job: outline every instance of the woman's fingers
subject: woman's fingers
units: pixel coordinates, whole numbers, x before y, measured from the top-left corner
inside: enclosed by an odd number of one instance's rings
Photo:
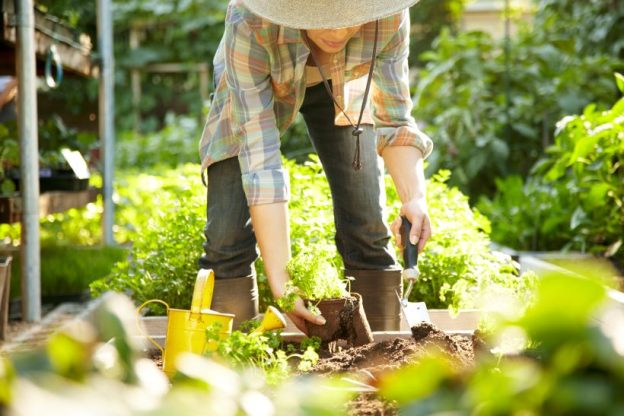
[[[306,335],[308,335],[307,330],[305,323],[305,320],[301,318],[294,313],[291,312],[286,314],[296,327]]]
[[[296,303],[294,313],[299,317],[314,324],[319,325],[324,325],[326,321],[325,322],[325,318],[320,315],[316,315],[311,312],[304,306],[303,302],[299,299]]]
[[[423,217],[419,215],[416,215],[411,222],[411,228],[409,238],[412,245],[418,244],[420,239],[421,239],[422,231]]]
[[[295,307],[293,311],[287,314],[296,327],[307,335],[306,321],[310,322],[317,325],[325,325],[325,318],[319,315],[315,315],[306,308],[302,300],[298,299],[295,303]]]
[[[422,229],[420,239],[418,243],[418,252],[422,252],[428,240],[431,238],[432,232],[431,224],[429,216],[426,215],[423,220],[422,225]]]
[[[391,223],[391,230],[395,237],[398,245],[400,249],[404,249],[404,243],[401,239],[401,215],[411,222],[409,238],[411,244],[418,245],[418,251],[421,253],[432,234],[432,229],[430,219],[427,210],[426,200],[424,197],[412,200],[403,204],[400,211],[400,217]]]

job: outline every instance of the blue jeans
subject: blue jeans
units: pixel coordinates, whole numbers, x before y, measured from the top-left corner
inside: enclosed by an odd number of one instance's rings
[[[375,270],[389,269],[397,267],[394,255],[390,247],[390,234],[383,216],[385,201],[385,192],[383,176],[376,151],[374,128],[369,125],[362,126],[365,132],[360,136],[362,169],[355,171],[351,165],[355,149],[355,141],[351,127],[334,126],[334,105],[323,84],[306,89],[306,95],[300,111],[306,123],[311,140],[325,171],[331,189],[336,230],[335,242],[346,269],[358,270],[362,269]],[[205,254],[199,261],[200,267],[213,269],[217,278],[232,278],[253,275],[253,264],[258,256],[255,236],[252,228],[249,211],[242,186],[240,168],[237,158],[230,158],[213,164],[207,170],[207,223],[204,231],[206,238],[204,245]]]

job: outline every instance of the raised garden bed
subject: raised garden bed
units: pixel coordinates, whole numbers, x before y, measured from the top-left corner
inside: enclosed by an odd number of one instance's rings
[[[432,322],[436,327],[450,335],[458,335],[471,336],[478,326],[480,311],[476,310],[462,310],[455,317],[447,309],[434,309],[428,311]],[[165,336],[167,328],[167,316],[147,316],[140,319],[149,336],[160,345],[164,347]],[[373,337],[376,342],[397,338],[411,338],[411,331],[403,319],[400,331],[373,332]],[[286,341],[297,342],[303,338],[303,333],[298,330],[286,316],[287,322],[287,326],[284,330],[282,336]]]
[[[351,389],[357,393],[355,399],[350,402],[345,410],[348,415],[397,415],[396,404],[381,399],[376,393],[377,376],[417,361],[427,353],[434,351],[448,358],[458,369],[474,364],[475,352],[482,344],[476,335],[466,335],[471,331],[467,330],[462,333],[446,333],[430,323],[422,323],[408,331],[394,332],[374,332],[375,342],[349,348],[345,347],[333,350],[321,348],[319,362],[308,372],[318,374],[330,374],[340,377],[351,385]],[[158,350],[150,349],[148,353],[155,363],[162,369],[162,358]],[[302,336],[289,331],[283,338],[294,343]]]

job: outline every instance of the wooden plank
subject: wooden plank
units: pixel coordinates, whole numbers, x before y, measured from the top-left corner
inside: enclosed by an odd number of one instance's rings
[[[55,213],[64,212],[72,208],[78,208],[86,206],[88,203],[96,201],[99,190],[95,188],[91,188],[86,190],[74,192],[62,191],[46,192],[40,195],[39,204],[40,216],[43,217]],[[21,197],[0,197],[0,223],[11,223],[20,221],[22,209],[22,204]]]
[[[55,44],[59,53],[63,67],[67,71],[83,76],[98,77],[98,68],[91,60],[92,43],[90,38],[83,34],[77,34],[63,23],[37,10],[35,16],[35,37],[36,53],[39,65],[42,68],[47,56],[50,45]],[[15,26],[16,18],[11,1],[3,3],[2,20],[2,33],[0,33],[3,42],[2,49],[4,49],[3,55],[9,56],[7,49],[14,49],[16,44],[16,30]],[[14,69],[9,73],[9,67],[3,64],[0,68],[5,75],[15,75]],[[14,58],[12,62],[14,67]]]
[[[432,323],[443,331],[450,333],[471,333],[477,329],[479,320],[481,313],[479,310],[461,310],[457,317],[453,317],[448,310],[435,310],[429,310]],[[165,337],[167,329],[167,316],[150,316],[148,317],[142,317],[141,321],[148,335]],[[286,316],[287,325],[282,334],[293,337],[298,336],[303,336],[303,332],[299,331],[289,318]],[[401,331],[397,331],[383,332],[382,337],[394,336],[399,334],[410,336],[410,330],[402,327]],[[375,334],[382,334],[382,332],[375,332]]]
[[[47,192],[41,195],[39,199],[39,209],[42,217],[54,213],[64,212],[70,209],[86,206],[91,200],[91,196],[88,190],[75,192],[67,192],[59,191]]]

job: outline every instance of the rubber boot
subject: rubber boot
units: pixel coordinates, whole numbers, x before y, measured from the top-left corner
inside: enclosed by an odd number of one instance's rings
[[[365,312],[372,331],[399,331],[401,322],[401,311],[397,294],[402,295],[402,277],[401,270],[345,270],[345,276],[349,276],[355,278],[351,282],[351,292],[359,293],[362,297]]]
[[[221,279],[216,278],[215,282],[213,298],[211,309],[218,312],[234,314],[233,329],[237,329],[243,321],[256,318],[258,314],[258,291],[256,279],[254,275],[245,277]]]

